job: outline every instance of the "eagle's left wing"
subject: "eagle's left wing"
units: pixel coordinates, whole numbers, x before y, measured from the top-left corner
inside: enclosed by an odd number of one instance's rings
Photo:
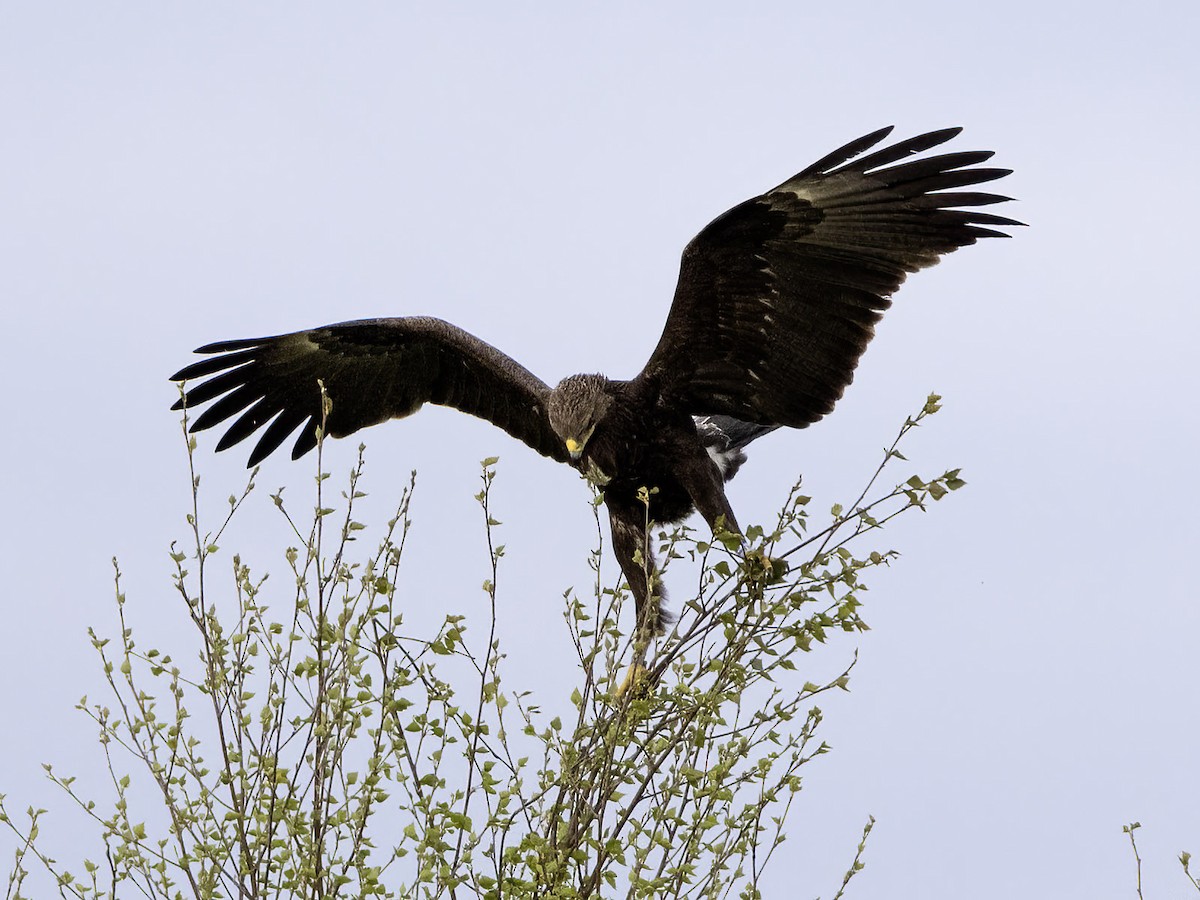
[[[893,293],[910,273],[936,263],[940,256],[984,237],[1008,237],[992,227],[1022,223],[969,209],[1010,199],[999,195],[957,189],[1001,178],[1011,170],[977,167],[993,155],[986,151],[952,153],[899,162],[954,138],[958,127],[927,133],[859,157],[891,132],[889,127],[845,145],[767,193],[740,204],[711,222],[684,250],[676,294],[660,341],[637,380],[660,394],[666,404],[698,416],[719,414],[762,425],[803,427],[828,414],[851,381],[855,367]]]

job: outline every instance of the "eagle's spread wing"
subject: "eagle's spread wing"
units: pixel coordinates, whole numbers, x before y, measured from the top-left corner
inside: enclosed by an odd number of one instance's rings
[[[752,423],[803,427],[828,414],[851,381],[855,367],[893,293],[910,273],[936,263],[941,255],[985,237],[1008,237],[990,227],[1022,224],[1006,218],[962,208],[990,205],[1010,198],[959,189],[1000,178],[1011,170],[978,167],[992,152],[958,152],[899,162],[952,139],[962,129],[952,128],[921,135],[855,159],[890,133],[887,127],[840,148],[767,193],[736,206],[709,224],[684,250],[676,294],[659,343],[638,379],[653,386],[666,404],[698,416],[722,414]]]
[[[319,379],[332,403],[325,426],[329,434],[338,438],[381,422],[410,415],[426,402],[449,406],[489,421],[544,455],[563,462],[569,460],[561,440],[552,431],[546,412],[547,385],[505,354],[459,328],[435,318],[415,317],[353,321],[279,336],[215,343],[200,348],[195,352],[220,355],[191,364],[171,377],[176,381],[209,378],[190,389],[174,408],[191,407],[215,400],[191,425],[192,432],[207,429],[240,414],[218,442],[217,450],[227,449],[267,425],[248,461],[252,466],[278,448],[297,428],[301,429],[292,451],[293,460],[314,448],[322,418]]]

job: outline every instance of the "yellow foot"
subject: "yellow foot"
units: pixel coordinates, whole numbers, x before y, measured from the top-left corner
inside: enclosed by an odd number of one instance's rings
[[[633,663],[628,669],[624,679],[613,695],[615,700],[620,701],[629,693],[635,697],[641,695],[649,686],[649,670],[640,663]]]
[[[754,585],[762,586],[777,582],[788,572],[788,565],[786,560],[769,556],[760,549],[746,551],[744,557],[744,570],[747,577],[747,581]]]

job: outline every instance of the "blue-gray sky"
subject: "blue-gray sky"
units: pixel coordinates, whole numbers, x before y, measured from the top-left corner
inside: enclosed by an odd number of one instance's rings
[[[958,149],[994,148],[1028,230],[960,252],[904,286],[837,413],[816,427],[762,440],[730,492],[742,522],[767,521],[798,474],[821,506],[848,499],[905,416],[937,389],[946,407],[911,443],[913,466],[928,473],[961,465],[970,487],[890,535],[902,561],[873,580],[853,692],[829,707],[825,735],[836,751],[811,767],[776,877],[796,883],[798,896],[832,895],[868,813],[879,819],[853,897],[1131,897],[1135,873],[1120,826],[1139,818],[1147,897],[1183,896],[1178,850],[1200,851],[1200,806],[1194,781],[1200,738],[1200,606],[1189,566],[1200,542],[1195,513],[1197,296],[1190,273],[1196,238],[1200,8],[1192,3],[917,3],[848,6],[766,3],[738,13],[718,4],[609,4],[571,11],[529,4],[434,6],[397,5],[7,3],[0,11],[0,287],[3,299],[4,479],[0,771],[12,805],[62,806],[39,777],[41,761],[98,776],[90,730],[71,707],[83,692],[99,693],[85,626],[112,630],[110,556],[120,557],[134,614],[156,629],[175,627],[166,544],[185,533],[187,475],[167,377],[202,343],[376,315],[436,314],[485,337],[550,382],[577,370],[634,375],[658,338],[684,243],[714,215],[792,174],[843,141],[890,123],[903,134],[963,124]],[[420,471],[410,585],[431,604],[479,599],[484,560],[473,497],[481,457],[502,457],[496,500],[509,552],[503,572],[513,676],[540,685],[571,677],[558,601],[565,586],[585,583],[593,528],[579,480],[478,420],[433,408],[365,435],[376,521],[413,467]],[[282,569],[265,492],[231,543]],[[213,457],[202,440],[204,482],[215,507],[241,484],[244,455]],[[259,484],[304,497],[312,471],[277,458],[266,463]],[[356,440],[329,449],[333,471],[348,469]],[[530,640],[518,621],[549,622]]]

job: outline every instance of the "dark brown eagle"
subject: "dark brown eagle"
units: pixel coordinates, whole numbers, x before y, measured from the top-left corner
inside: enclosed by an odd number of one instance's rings
[[[966,188],[1006,176],[1011,170],[978,166],[994,154],[976,150],[912,158],[957,136],[959,127],[935,131],[862,155],[892,132],[887,127],[844,145],[768,192],[737,205],[704,228],[683,250],[678,286],[659,342],[639,375],[625,382],[593,374],[571,375],[552,388],[501,351],[447,322],[427,317],[364,319],[278,336],[207,344],[195,352],[214,355],[172,375],[174,381],[208,379],[189,389],[174,409],[215,401],[190,426],[199,432],[239,415],[218,442],[216,450],[226,450],[266,426],[248,460],[255,465],[299,429],[291,457],[297,459],[315,447],[322,413],[318,380],[331,400],[326,432],[336,437],[415,412],[426,402],[448,406],[490,421],[541,454],[596,476],[610,516],[614,550],[635,599],[641,644],[667,622],[646,530],[647,511],[638,489],[650,488],[648,518],[655,523],[678,523],[697,509],[712,528],[741,533],[723,486],[744,460],[743,447],[778,426],[804,428],[830,413],[848,385],[878,321],[907,275],[980,238],[1009,236],[993,228],[1022,223],[971,209],[1010,199]]]

